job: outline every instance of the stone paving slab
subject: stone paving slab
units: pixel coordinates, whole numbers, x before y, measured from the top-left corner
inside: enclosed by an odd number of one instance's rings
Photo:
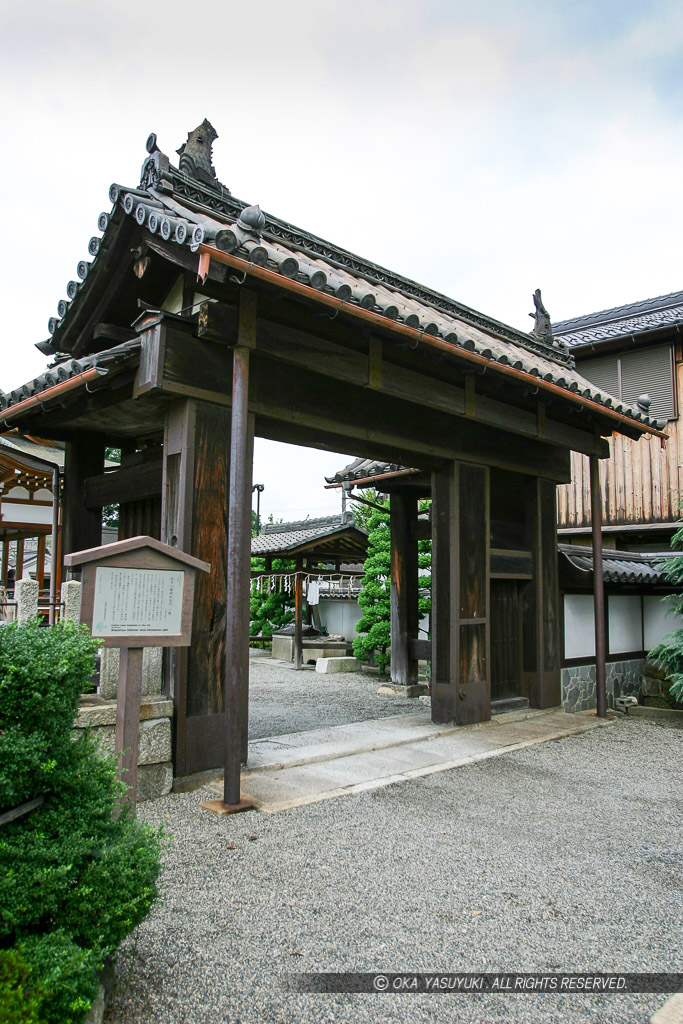
[[[593,712],[568,714],[558,709],[511,712],[472,727],[438,726],[430,722],[428,712],[318,730],[258,741],[250,745],[250,767],[243,774],[242,796],[255,802],[260,811],[272,813],[333,798],[355,794],[459,767],[543,742],[560,739],[612,724],[612,720],[599,720]],[[217,794],[222,795],[221,781],[210,786]]]

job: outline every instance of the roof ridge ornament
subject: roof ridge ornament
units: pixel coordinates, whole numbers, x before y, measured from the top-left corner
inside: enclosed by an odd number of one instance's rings
[[[533,300],[535,308],[535,312],[528,315],[535,320],[535,326],[531,332],[531,336],[540,342],[554,349],[558,349],[566,355],[569,355],[569,348],[563,340],[554,338],[550,316],[543,302],[540,287],[533,292]],[[574,365],[572,357],[569,358],[570,366]]]
[[[531,333],[538,340],[552,346],[554,343],[552,331],[551,318],[543,303],[540,288],[537,288],[533,294],[533,300],[535,308],[535,312],[528,315],[535,320],[535,325]]]
[[[187,141],[176,151],[180,157],[178,169],[196,179],[212,185],[216,179],[216,174],[212,160],[212,149],[213,143],[219,136],[209,121],[205,118],[201,124],[188,134]]]

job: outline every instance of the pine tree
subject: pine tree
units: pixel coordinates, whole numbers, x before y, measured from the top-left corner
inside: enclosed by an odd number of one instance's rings
[[[391,639],[390,632],[391,545],[389,500],[383,502],[374,491],[366,492],[366,498],[384,506],[382,511],[363,505],[356,506],[354,512],[357,523],[369,531],[369,543],[362,581],[362,589],[358,600],[364,614],[355,627],[359,635],[353,640],[354,655],[361,659],[368,659],[375,651],[375,660],[383,674],[391,659],[390,652]],[[418,597],[418,612],[420,620],[431,612],[431,540],[420,540],[418,545],[419,590],[425,592]],[[431,503],[428,499],[419,503],[419,512],[427,511]]]
[[[382,675],[390,661],[390,526],[389,501],[383,503],[384,511],[372,509],[365,523],[369,532],[368,551],[364,566],[364,575],[361,582],[362,588],[358,601],[363,611],[363,615],[355,627],[360,636],[354,638],[353,648],[355,657],[367,660],[375,651],[375,659]]]
[[[683,703],[683,628],[669,632],[648,654],[648,660],[658,662],[668,673],[670,694],[678,702]],[[674,534],[671,540],[671,547],[680,552],[666,561],[661,567],[662,575],[673,585],[679,587],[683,586],[683,553],[680,553],[683,548],[683,525]],[[683,617],[683,591],[666,598],[672,612]]]

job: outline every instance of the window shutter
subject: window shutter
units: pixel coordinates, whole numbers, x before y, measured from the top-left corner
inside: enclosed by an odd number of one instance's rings
[[[622,400],[627,404],[635,407],[639,397],[647,393],[651,399],[650,416],[657,419],[672,419],[675,415],[675,409],[671,345],[661,345],[625,353],[621,356],[622,368]]]
[[[577,369],[579,373],[601,390],[619,399],[619,391],[618,357],[610,355],[598,358],[577,362]]]

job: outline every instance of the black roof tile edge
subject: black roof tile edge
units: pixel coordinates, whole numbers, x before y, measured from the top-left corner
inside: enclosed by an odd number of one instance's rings
[[[552,324],[553,334],[558,336],[591,327],[596,327],[634,317],[640,314],[650,313],[683,304],[683,290],[664,295],[587,314],[557,322]]]

